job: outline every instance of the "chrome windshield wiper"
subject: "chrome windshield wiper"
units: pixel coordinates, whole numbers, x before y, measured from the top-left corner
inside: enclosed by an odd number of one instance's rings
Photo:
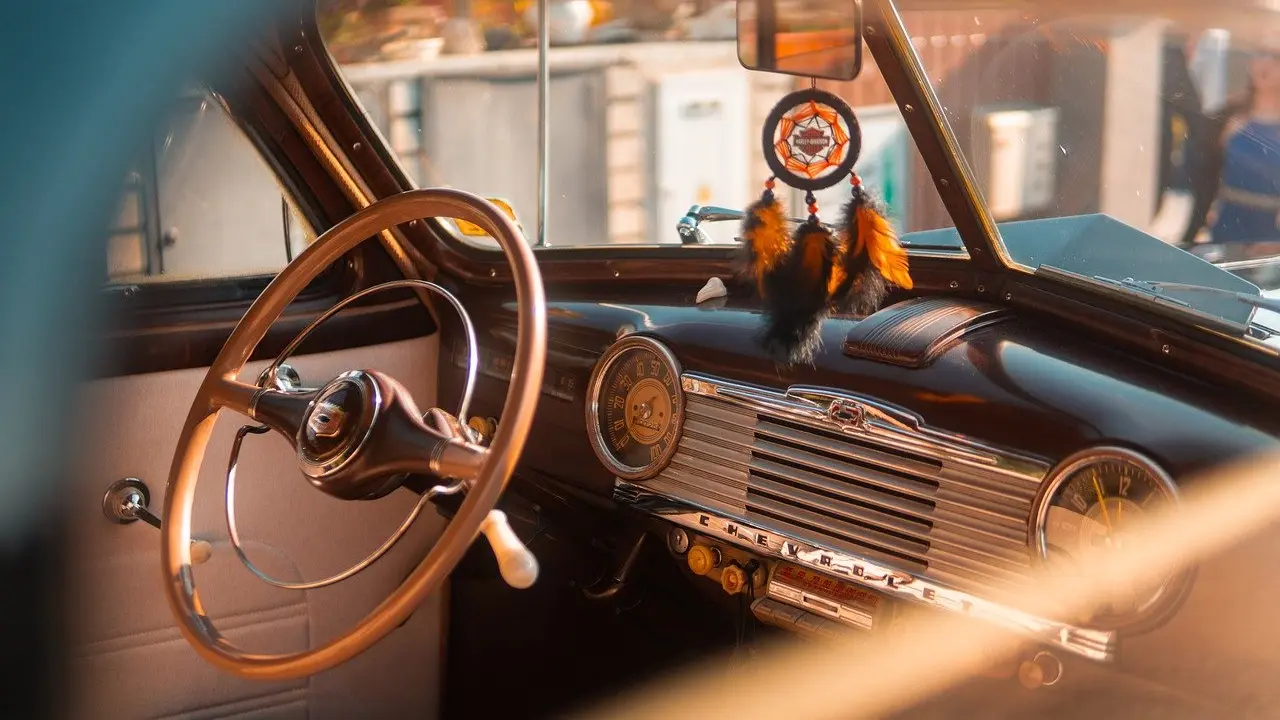
[[[1202,292],[1233,297],[1239,302],[1257,308],[1280,312],[1280,299],[1257,295],[1210,286],[1172,282],[1137,280],[1130,278],[1117,280],[1101,276],[1094,276],[1094,279],[1148,294],[1156,298],[1189,307],[1190,304],[1167,295],[1166,291],[1173,290],[1183,292]]]
[[[1120,298],[1137,299],[1150,302],[1151,307],[1192,321],[1199,325],[1216,331],[1234,335],[1250,334],[1252,312],[1241,309],[1239,313],[1223,313],[1222,308],[1211,311],[1180,298],[1172,296],[1169,292],[1181,293],[1199,291],[1217,295],[1227,295],[1241,303],[1256,307],[1265,307],[1266,299],[1244,293],[1206,286],[1189,285],[1193,290],[1184,290],[1181,284],[1136,280],[1129,276],[1122,280],[1100,275],[1085,275],[1049,265],[1039,265],[1036,270],[1036,275],[1079,287],[1106,291]]]

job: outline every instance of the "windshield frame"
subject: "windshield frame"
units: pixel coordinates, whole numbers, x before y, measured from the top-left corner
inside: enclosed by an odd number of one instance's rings
[[[1033,269],[1016,263],[1006,251],[997,226],[979,190],[975,175],[942,108],[940,100],[931,84],[922,60],[911,41],[910,34],[898,9],[898,0],[864,0],[864,40],[894,99],[915,145],[932,178],[933,183],[976,270],[1015,270],[1031,275]]]

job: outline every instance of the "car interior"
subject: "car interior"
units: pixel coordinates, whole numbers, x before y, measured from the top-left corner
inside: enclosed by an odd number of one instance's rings
[[[1089,612],[1038,611],[1022,600],[1048,571],[1093,586],[1081,559],[1124,549],[1129,524],[1176,512],[1212,472],[1279,449],[1280,361],[1264,250],[1220,253],[1222,207],[1162,238],[1159,224],[1197,192],[1167,126],[1187,127],[1166,50],[1191,42],[1172,27],[1230,27],[1241,49],[1250,26],[1276,21],[1265,3],[1238,0],[1207,16],[1193,3],[1139,1],[1116,19],[1102,3],[975,2],[972,9],[921,0],[487,3],[277,0],[248,8],[207,42],[205,61],[181,68],[111,167],[120,180],[94,262],[89,376],[71,384],[57,511],[57,621],[66,646],[55,694],[73,718],[302,718],[626,716],[613,702],[676,684],[695,696],[697,671],[710,667],[739,678],[664,716],[787,714],[786,695],[830,696],[798,717],[1267,717],[1274,703],[1268,675],[1279,661],[1266,572],[1275,539],[1258,539],[1219,559],[1179,563],[1118,584]],[[963,619],[1009,649],[894,712],[858,710],[877,685],[821,686],[802,662],[769,661],[780,648],[871,648],[905,634],[885,663],[905,685],[931,641],[906,629],[919,618]],[[1219,57],[1224,98],[1249,68],[1280,56],[1219,50],[1213,34],[1197,35],[1195,74]],[[780,700],[767,714],[732,697],[757,686]],[[1000,173],[1015,125],[1022,181]]]

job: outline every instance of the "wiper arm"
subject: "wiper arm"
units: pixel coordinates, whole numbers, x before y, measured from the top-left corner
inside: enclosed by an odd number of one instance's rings
[[[1135,280],[1131,277],[1121,280],[1099,275],[1085,275],[1043,264],[1036,269],[1036,275],[1054,279],[1072,286],[1108,291],[1121,298],[1140,299],[1150,302],[1151,307],[1182,318],[1191,318],[1198,324],[1216,331],[1233,335],[1250,334],[1250,318],[1234,318],[1206,311],[1170,294],[1165,291],[1177,291],[1173,284]],[[1211,293],[1239,297],[1240,302],[1257,307],[1264,305],[1255,301],[1264,300],[1256,296],[1205,286],[1191,285],[1191,287]]]
[[[1205,292],[1225,296],[1231,296],[1241,303],[1257,308],[1280,312],[1280,299],[1256,295],[1209,286],[1172,282],[1136,280],[1130,277],[1119,281],[1101,276],[1094,276],[1095,279],[1101,281],[1146,293],[1154,297],[1186,306],[1190,304],[1164,294],[1168,289],[1186,292]]]
[[[1184,292],[1201,292],[1223,296],[1229,296],[1246,305],[1257,308],[1280,312],[1280,299],[1272,298],[1214,287],[1194,284],[1172,282],[1136,280],[1130,277],[1120,280],[1094,275],[1094,280],[1141,294],[1152,299],[1180,306],[1194,312],[1194,308],[1189,303],[1165,294],[1169,290]],[[1258,322],[1251,317],[1247,322],[1246,332],[1265,340],[1277,336],[1277,331]]]

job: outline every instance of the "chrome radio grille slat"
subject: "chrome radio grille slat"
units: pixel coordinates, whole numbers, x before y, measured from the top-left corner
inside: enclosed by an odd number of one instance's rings
[[[871,505],[847,502],[772,480],[755,474],[750,481],[750,492],[761,493],[802,506],[817,507],[848,521],[887,529],[899,534],[927,541],[931,530],[931,523],[886,512]]]
[[[941,471],[941,463],[913,459],[902,455],[882,451],[852,443],[846,442],[833,446],[826,438],[812,431],[785,425],[764,419],[756,422],[756,434],[787,441],[793,444],[820,450],[855,461],[867,462],[898,471],[922,477],[932,476]]]
[[[785,393],[737,385],[730,390],[713,379],[685,374],[686,422],[677,452],[667,469],[646,484],[650,489],[815,542],[973,589],[1002,587],[1019,582],[1032,564],[1026,530],[1032,504],[1048,464],[1036,459],[1012,455],[925,428],[918,417],[868,400],[840,400],[851,416],[834,418],[833,407],[820,404],[827,399],[853,397],[814,388]]]
[[[684,429],[676,452],[667,468],[647,483],[652,490],[688,500],[708,509],[726,511],[738,515],[745,514],[749,464],[751,456],[750,446],[754,417],[751,413],[731,408],[699,403],[697,407],[687,407]]]
[[[961,534],[968,535],[976,542],[1009,542],[1019,545],[1025,546],[1027,542],[1027,524],[1025,519],[1011,523],[1000,517],[995,518],[969,512],[950,503],[940,502],[935,509],[933,518],[938,525],[948,527]]]
[[[833,477],[865,486],[915,498],[928,499],[937,491],[936,483],[927,483],[903,474],[887,472],[866,464],[837,459],[821,454],[779,444],[763,438],[757,437],[752,447],[756,458],[763,456],[786,462],[825,476]]]
[[[755,456],[748,465],[753,479],[761,476],[779,478],[802,487],[819,491],[827,495],[878,506],[906,515],[926,519],[930,516],[933,508],[932,504],[890,493],[875,487],[857,484],[839,478]]]

